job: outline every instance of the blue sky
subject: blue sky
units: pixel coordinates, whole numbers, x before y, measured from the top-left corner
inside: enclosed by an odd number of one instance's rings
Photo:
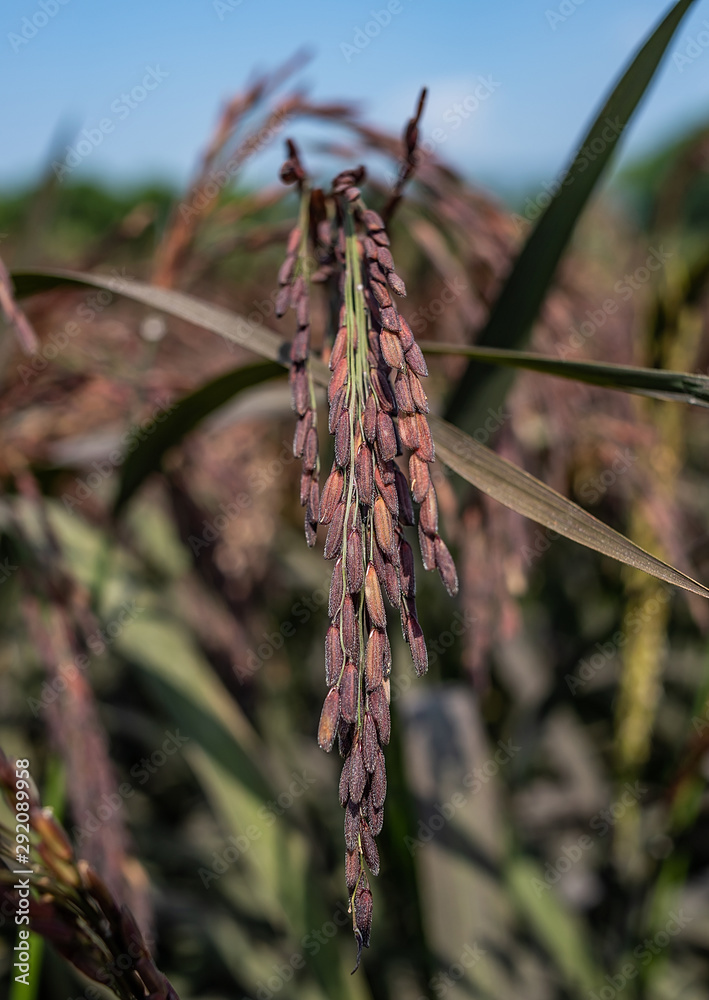
[[[374,123],[398,128],[410,114],[420,85],[427,84],[430,94],[423,135],[439,130],[439,151],[476,179],[497,190],[520,189],[556,177],[600,100],[641,38],[671,5],[665,0],[436,0],[379,0],[375,2],[218,0],[6,0],[0,13],[0,85],[4,98],[0,182],[5,188],[31,182],[47,161],[52,142],[108,121],[113,127],[73,171],[73,176],[101,176],[120,186],[149,178],[185,183],[213,127],[222,102],[241,87],[253,71],[276,66],[304,44],[315,54],[299,77],[317,98],[359,100]],[[700,0],[671,45],[669,56],[624,143],[624,160],[644,152],[709,115],[709,0]],[[492,90],[467,117],[458,119],[452,109],[474,92],[483,79]],[[391,5],[390,20],[366,46],[360,45],[373,11],[385,10]],[[141,86],[150,68],[152,89],[132,108],[125,107],[120,95]],[[270,171],[282,156],[279,148],[261,167]],[[296,125],[294,136],[309,133]],[[692,56],[679,65],[688,48]]]

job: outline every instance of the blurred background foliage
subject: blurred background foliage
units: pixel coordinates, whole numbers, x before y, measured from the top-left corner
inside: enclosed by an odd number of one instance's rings
[[[416,681],[404,641],[394,645],[389,783],[373,943],[357,976],[345,905],[337,761],[317,750],[315,733],[323,692],[323,653],[329,566],[303,543],[289,394],[285,377],[246,388],[167,451],[165,459],[115,518],[112,513],[125,458],[156,432],[156,418],[211,380],[253,360],[253,355],[185,322],[94,288],[62,288],[31,297],[23,305],[42,346],[34,358],[23,357],[7,329],[0,344],[0,477],[0,747],[30,760],[32,775],[83,856],[96,866],[117,898],[129,903],[162,968],[183,998],[462,997],[545,999],[591,997],[709,998],[709,881],[707,609],[703,602],[575,545],[473,491],[441,465],[436,480],[444,529],[458,560],[462,594],[452,603],[419,567],[419,608],[429,648],[429,674]],[[399,139],[371,128],[347,105],[318,106],[265,84],[237,96],[226,109],[191,190],[109,190],[97,184],[59,183],[50,169],[39,188],[0,194],[0,251],[9,268],[64,266],[174,287],[289,335],[272,317],[277,271],[296,210],[294,195],[272,182],[257,191],[232,182],[203,197],[212,172],[234,153],[251,158],[276,108],[293,114],[267,141],[281,143],[303,116],[331,121],[345,133],[326,150],[331,156],[386,165],[369,174],[370,202],[382,203],[399,154]],[[585,213],[532,333],[531,349],[553,356],[708,373],[709,129],[703,128],[625,170]],[[705,409],[522,372],[474,435],[655,554],[699,580],[709,580],[709,426]],[[432,156],[425,156],[392,225],[393,250],[410,292],[402,310],[420,341],[474,343],[530,226],[527,199],[506,207]],[[34,965],[34,994],[48,1000],[104,995],[47,947]],[[467,365],[461,357],[430,355],[429,395],[440,412]],[[2,916],[0,974],[10,994],[14,924]],[[313,329],[325,329],[328,303],[315,299]]]

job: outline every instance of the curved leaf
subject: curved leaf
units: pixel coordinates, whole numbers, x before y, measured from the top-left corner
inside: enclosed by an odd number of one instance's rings
[[[664,581],[703,597],[709,597],[709,589],[648,553],[540,481],[477,442],[467,434],[438,417],[430,416],[429,420],[439,456],[452,469],[483,492],[521,514],[577,542]],[[288,343],[263,326],[255,327],[242,319],[185,294],[133,281],[117,289],[113,278],[63,271],[35,272],[13,274],[18,294],[28,294],[64,284],[86,284],[107,288],[232,339],[260,355],[287,363]],[[321,361],[313,359],[310,363],[314,381],[327,386],[330,373]]]
[[[444,463],[481,491],[513,510],[576,542],[666,582],[702,597],[709,598],[709,589],[641,548],[539,480],[476,441],[468,435],[440,418],[428,416],[438,455]]]
[[[224,308],[207,303],[183,292],[158,287],[128,278],[59,269],[21,270],[12,273],[17,298],[49,290],[66,285],[91,286],[108,290],[219,334],[233,343],[249,349],[266,358],[287,363],[288,346],[282,338],[261,324],[254,324]]]
[[[703,375],[593,361],[577,361],[551,357],[524,352],[467,345],[451,344],[432,342],[421,342],[419,346],[427,354],[457,354],[471,357],[484,364],[523,369],[625,392],[696,405],[709,406],[709,377]]]
[[[118,513],[150,474],[158,468],[166,451],[176,444],[202,420],[229,401],[240,392],[267,380],[283,375],[283,367],[274,362],[264,362],[251,366],[238,368],[216,378],[180,400],[170,408],[162,423],[152,424],[136,449],[129,454],[122,467],[120,486],[114,504],[114,514]]]
[[[549,205],[523,247],[483,329],[477,339],[478,344],[493,347],[514,347],[522,343],[530,330],[548,290],[557,266],[578,219],[611,157],[620,138],[651,81],[676,30],[695,0],[679,0],[655,29],[640,49],[600,110]],[[471,429],[477,426],[479,413],[485,414],[491,401],[480,396],[479,387],[488,374],[472,361],[454,392],[447,409],[446,417],[464,428]],[[493,403],[503,397],[514,376],[505,374],[496,379]],[[593,156],[589,155],[589,144],[593,147]]]

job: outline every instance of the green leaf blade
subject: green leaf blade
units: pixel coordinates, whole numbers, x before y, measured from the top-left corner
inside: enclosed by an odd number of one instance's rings
[[[681,21],[697,0],[679,0],[641,46],[600,110],[582,142],[556,193],[522,249],[477,341],[480,345],[512,348],[524,342],[547,294],[552,279],[580,215],[607,166],[620,139],[656,72],[670,42]],[[499,405],[513,378],[511,374],[498,375],[488,392],[480,393],[480,386],[488,380],[487,373],[472,361],[453,394],[447,408],[446,418],[471,431],[478,425],[480,413],[485,414],[489,406]],[[601,150],[596,154],[592,146],[601,143]]]

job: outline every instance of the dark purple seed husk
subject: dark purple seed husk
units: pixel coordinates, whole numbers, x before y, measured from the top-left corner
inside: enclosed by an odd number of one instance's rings
[[[370,798],[368,814],[368,819],[371,831],[374,836],[378,836],[382,829],[384,817],[384,809],[383,805],[380,807],[375,806]]]
[[[342,602],[343,590],[342,556],[340,556],[337,560],[334,567],[330,585],[328,605],[328,616],[331,620],[340,611],[340,607]]]
[[[393,271],[395,266],[391,252],[385,248],[381,248],[378,250],[377,257],[378,261],[382,268],[387,272]]]
[[[331,405],[339,390],[343,387],[348,380],[348,362],[346,357],[343,357],[338,363],[333,372],[328,385],[328,401]]]
[[[435,462],[435,450],[432,435],[425,415],[418,413],[416,416],[419,434],[419,445],[417,449],[420,458],[429,463]]]
[[[422,502],[431,486],[428,463],[419,457],[416,451],[410,456],[409,463],[409,477],[411,485],[411,491],[414,501],[418,503]]]
[[[371,781],[370,796],[370,808],[372,805],[376,809],[382,809],[386,796],[387,784],[384,755],[380,748],[377,754],[377,759]]]
[[[354,723],[357,717],[358,693],[358,675],[356,667],[349,659],[345,665],[339,687],[340,695],[340,711],[344,720],[350,723]]]
[[[326,559],[334,559],[341,554],[343,535],[343,527],[346,505],[344,502],[340,502],[336,507],[329,526],[324,549],[324,555]]]
[[[429,409],[427,398],[420,381],[418,377],[411,369],[408,374],[409,380],[409,385],[416,410],[421,413],[428,413]]]
[[[358,838],[360,826],[360,812],[359,805],[355,803],[350,799],[345,809],[344,830],[345,843],[348,850],[355,850],[358,845]]]
[[[275,310],[276,317],[282,317],[286,312],[290,304],[291,292],[290,286],[287,285],[280,288],[276,299]]]
[[[363,878],[355,892],[354,906],[355,920],[356,927],[361,937],[363,947],[369,947],[371,934],[373,905],[372,894],[366,882]]]
[[[296,256],[292,254],[288,254],[281,265],[278,274],[278,285],[287,285],[290,283],[295,271]]]
[[[367,773],[365,769],[361,747],[357,744],[350,753],[351,765],[349,783],[350,796],[351,800],[358,804],[361,801],[365,786],[367,777]]]
[[[364,857],[372,875],[377,876],[380,870],[380,861],[378,851],[374,837],[369,827],[366,823],[361,823],[360,835]]]
[[[347,402],[347,387],[342,387],[335,396],[333,401],[330,405],[328,416],[328,427],[330,434],[334,434],[339,421]]]
[[[371,445],[374,441],[376,436],[376,420],[377,416],[376,401],[374,396],[370,395],[367,399],[362,420],[362,425],[365,438]]]
[[[419,521],[424,531],[429,535],[435,537],[438,531],[438,507],[435,489],[431,487],[425,497],[421,505],[419,512]]]
[[[366,713],[363,726],[362,745],[362,759],[366,771],[370,773],[374,771],[377,759],[378,741],[376,730],[376,725],[370,713]]]
[[[360,872],[360,855],[358,849],[350,850],[346,850],[345,857],[345,873],[346,885],[349,893],[352,893],[356,885]]]
[[[373,457],[372,452],[367,444],[362,443],[358,450],[355,462],[355,475],[359,502],[371,507],[374,500],[374,488]]]
[[[347,544],[346,572],[348,592],[351,594],[359,593],[362,588],[364,581],[364,572],[363,561],[362,540],[360,532],[354,530],[349,532]]]
[[[393,369],[403,370],[405,366],[405,355],[398,336],[387,329],[383,329],[380,336],[380,344],[382,356],[389,367]],[[382,311],[389,312],[393,310],[389,309]]]
[[[309,408],[309,389],[307,373],[304,367],[301,364],[297,363],[291,366],[289,377],[293,407],[300,415],[305,414]]]
[[[379,629],[386,630],[386,617],[381,589],[374,564],[370,562],[367,568],[365,579],[365,597],[366,607],[371,624]]]
[[[341,631],[343,644],[347,655],[354,658],[357,651],[357,638],[358,634],[357,625],[357,620],[352,597],[348,592],[345,596],[342,609],[342,614]]]
[[[399,575],[401,586],[401,590],[404,596],[409,599],[413,599],[416,593],[415,574],[413,551],[407,540],[402,537],[399,543],[400,564],[399,569]]]
[[[380,309],[380,314],[381,324],[384,329],[397,333],[400,328],[398,313],[394,306],[388,306],[390,307]]]
[[[408,639],[415,668],[417,675],[421,676],[427,671],[428,665],[428,658],[425,640],[421,627],[415,615],[411,614],[408,621]]]
[[[385,229],[383,221],[377,212],[370,209],[365,209],[362,214],[362,220],[368,231],[372,234]]]
[[[330,625],[326,633],[325,650],[326,683],[329,688],[338,682],[341,674],[344,663],[344,654],[340,637],[339,629],[334,625]]]
[[[392,303],[391,296],[387,287],[379,282],[372,280],[369,286],[374,297],[381,308],[391,307]]]
[[[409,367],[419,378],[428,376],[428,369],[422,352],[418,345],[414,342],[406,351],[406,361]]]
[[[319,517],[320,523],[326,524],[330,524],[337,506],[343,498],[344,480],[343,472],[335,466],[329,475],[322,492],[319,508]]]
[[[392,271],[388,276],[388,283],[390,287],[395,293],[401,297],[406,297],[407,293],[406,286],[404,282],[399,275]]]
[[[301,506],[305,506],[308,501],[312,485],[312,470],[306,470],[301,474],[300,483],[300,502]]]
[[[349,798],[349,781],[351,769],[351,756],[347,756],[342,769],[339,784],[339,797],[341,806],[345,807]]]
[[[338,729],[338,745],[340,756],[347,757],[351,749],[354,739],[355,727],[342,718]]]
[[[316,466],[318,458],[318,435],[316,427],[310,427],[306,439],[303,457],[303,468],[307,471],[312,472]]]
[[[368,260],[376,261],[378,252],[378,247],[370,237],[366,236],[361,239],[365,254]]]
[[[384,553],[391,557],[394,547],[394,539],[392,519],[389,511],[383,498],[380,495],[375,501],[373,508],[373,516],[375,532],[378,545]]]
[[[372,691],[369,695],[369,705],[371,713],[374,718],[379,736],[379,742],[386,746],[389,742],[391,731],[390,711],[388,702],[385,695],[383,685]]]
[[[404,351],[406,352],[414,342],[414,336],[408,323],[400,314],[400,328],[399,337]]]
[[[452,557],[447,547],[440,536],[436,536],[434,545],[435,553],[435,564],[438,570],[443,583],[449,595],[453,596],[458,592],[459,584],[455,565]]]
[[[347,330],[345,326],[338,331],[335,338],[329,362],[329,367],[331,371],[335,370],[337,366],[345,357],[347,346]]]
[[[395,608],[399,608],[401,603],[401,591],[399,577],[397,568],[392,562],[386,562],[384,572],[384,583],[387,596],[391,604]]]
[[[406,478],[402,472],[397,467],[395,473],[395,483],[397,492],[399,507],[399,521],[405,525],[412,526],[415,524],[415,519],[413,506]]]
[[[303,329],[308,328],[307,335],[307,341],[309,342],[310,333],[309,330],[309,297],[307,293],[298,299],[296,309],[296,319],[299,328]]]
[[[395,482],[395,472],[397,467],[395,462],[390,459],[385,461],[378,461],[375,473],[375,484],[382,483],[388,486]]]
[[[383,674],[385,680],[390,676],[392,663],[391,649],[387,633],[383,633],[384,641],[383,668]]]
[[[386,373],[377,368],[370,368],[370,378],[373,389],[379,402],[380,409],[387,413],[392,414],[395,412],[396,406],[392,388]]]
[[[395,428],[392,418],[386,413],[380,412],[377,418],[377,427],[376,440],[381,458],[385,461],[391,460],[397,455],[398,447],[398,443]]]
[[[373,690],[381,685],[383,678],[386,633],[376,629],[371,629],[369,635],[365,652],[365,678],[366,688],[368,692]]]
[[[338,466],[342,468],[346,467],[349,463],[350,451],[350,427],[349,414],[347,411],[343,411],[338,422],[335,434],[335,460]]]
[[[367,267],[370,280],[381,284],[385,284],[387,280],[386,272],[382,270],[376,260],[373,260],[368,263]]]
[[[404,372],[398,370],[394,384],[394,394],[399,413],[413,413],[415,409],[414,403],[411,394],[408,377]]]
[[[435,551],[434,538],[430,536],[426,535],[420,523],[418,527],[419,545],[423,564],[425,571],[432,571],[435,567]]]
[[[319,483],[317,478],[313,478],[306,508],[306,516],[312,525],[316,526],[318,522],[319,502]]]
[[[302,362],[306,360],[309,354],[310,342],[310,330],[309,326],[302,326],[296,333],[291,344],[290,351],[290,360],[293,362]]]
[[[332,688],[326,696],[321,715],[318,731],[318,742],[320,747],[327,752],[331,750],[336,734],[340,708],[340,697],[337,688]]]
[[[400,413],[398,419],[398,428],[401,440],[405,447],[414,450],[418,447],[419,439],[418,423],[416,418],[416,414]]]
[[[377,490],[384,500],[394,520],[398,520],[399,508],[398,495],[395,478],[395,471],[388,470],[394,474],[390,475],[391,482],[386,482],[381,473],[379,466],[377,466],[374,477]]]
[[[312,413],[309,411],[302,416],[298,418],[294,435],[293,446],[293,456],[300,459],[303,455],[307,435],[312,423]]]

